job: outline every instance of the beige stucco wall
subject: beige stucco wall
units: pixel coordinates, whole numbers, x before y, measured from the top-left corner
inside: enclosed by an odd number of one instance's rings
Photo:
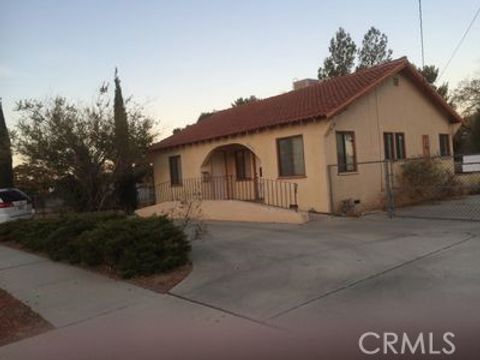
[[[192,205],[193,210],[190,215],[192,219],[205,220],[232,221],[254,222],[269,223],[278,223],[301,224],[308,222],[308,214],[304,212],[297,212],[285,209],[248,202],[232,200],[207,200]],[[148,217],[154,215],[165,215],[174,218],[184,218],[185,214],[182,210],[182,204],[178,201],[166,202],[137,210],[136,214],[142,217]]]
[[[383,132],[403,132],[405,136],[407,157],[416,157],[422,154],[422,135],[426,134],[430,135],[430,147],[432,156],[439,152],[438,134],[443,133],[453,135],[457,126],[449,124],[447,119],[406,77],[400,76],[399,86],[394,86],[392,78],[388,79],[379,87],[353,104],[345,111],[330,121],[322,120],[299,125],[293,125],[210,142],[192,145],[152,154],[154,168],[155,184],[169,182],[169,156],[181,155],[182,174],[184,179],[201,177],[201,166],[214,149],[229,144],[240,144],[250,149],[258,157],[257,167],[262,167],[263,179],[278,179],[278,168],[276,142],[277,138],[303,134],[306,174],[305,178],[284,179],[298,184],[298,205],[301,210],[314,210],[320,212],[330,212],[332,202],[335,209],[342,199],[358,199],[364,208],[375,207],[383,200],[384,176],[382,168],[379,164],[360,164],[369,161],[378,161],[383,159]],[[355,136],[357,160],[359,164],[357,173],[345,175],[338,175],[335,167],[331,169],[329,176],[328,165],[337,163],[335,131],[355,131]],[[329,190],[332,183],[333,199]]]
[[[325,145],[326,157],[329,164],[337,164],[336,145],[336,131],[355,131],[355,143],[358,166],[358,171],[354,173],[338,174],[336,166],[330,168],[334,207],[343,199],[349,199],[360,200],[359,207],[364,209],[377,208],[384,200],[385,181],[384,168],[382,164],[376,163],[369,164],[364,162],[384,160],[384,153],[383,132],[400,132],[405,134],[406,158],[421,157],[423,152],[422,141],[422,135],[429,135],[431,156],[439,155],[439,133],[445,133],[450,134],[450,146],[452,151],[452,138],[458,126],[450,124],[444,113],[440,112],[417,88],[410,80],[400,75],[398,86],[394,85],[393,78],[388,79],[378,88],[352,105],[349,109],[335,118],[332,123],[332,128],[326,138]]]
[[[201,166],[212,151],[219,147],[230,144],[240,144],[251,150],[257,156],[257,167],[261,166],[263,178],[277,180],[279,175],[278,171],[276,139],[296,135],[303,135],[305,158],[306,177],[300,178],[283,178],[284,181],[294,182],[298,184],[298,202],[300,210],[308,210],[313,209],[324,212],[328,212],[328,186],[325,174],[326,163],[323,139],[328,126],[327,121],[318,121],[301,125],[289,126],[255,133],[207,143],[197,144],[162,152],[157,152],[152,155],[154,170],[155,183],[158,184],[170,181],[168,157],[175,155],[181,155],[182,174],[184,179],[201,177]]]

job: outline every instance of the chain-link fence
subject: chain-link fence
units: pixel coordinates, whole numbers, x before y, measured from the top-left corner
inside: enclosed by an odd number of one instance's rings
[[[394,216],[440,219],[451,219],[480,221],[480,155],[464,155],[466,156],[420,158],[391,161],[358,162],[352,171],[344,172],[339,172],[337,165],[328,166],[328,172],[330,183],[330,198],[332,213],[339,215],[359,215],[374,211],[385,211]]]
[[[394,212],[396,216],[442,219],[471,220],[480,221],[480,160],[480,156],[472,155],[465,156],[410,159],[401,161],[392,162],[389,167],[392,181],[392,195],[394,202]]]

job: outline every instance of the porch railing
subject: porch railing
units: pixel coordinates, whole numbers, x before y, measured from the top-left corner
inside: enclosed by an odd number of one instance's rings
[[[155,185],[154,189],[155,199],[155,203],[180,200],[180,201],[197,200],[239,200],[256,202],[272,206],[290,209],[297,209],[297,194],[298,184],[291,182],[261,178],[253,179],[239,179],[233,176],[208,176],[210,177],[184,179],[178,184],[173,184],[166,182]]]

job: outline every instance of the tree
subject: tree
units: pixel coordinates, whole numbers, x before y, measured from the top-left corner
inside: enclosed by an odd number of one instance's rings
[[[202,121],[203,120],[207,118],[216,112],[216,110],[213,110],[209,112],[202,112],[199,116],[197,120],[197,123]]]
[[[243,105],[254,102],[259,100],[256,96],[252,95],[251,96],[243,98],[244,97],[240,97],[235,100],[231,105],[233,107],[235,107]]]
[[[465,119],[465,123],[458,130],[454,140],[455,150],[458,153],[472,153],[476,154],[480,153],[480,79],[476,78],[473,79],[463,80],[454,91],[453,100],[458,108],[462,113]]]
[[[468,80],[463,80],[455,90],[453,98],[459,108],[465,116],[471,116],[479,112],[480,112],[480,78],[476,78]]]
[[[438,93],[440,95],[448,102],[449,101],[448,88],[448,84],[449,83],[445,82],[438,87],[437,82],[439,71],[438,67],[434,65],[426,65],[422,68],[418,68],[418,70],[424,77],[427,81]],[[453,103],[449,104],[453,106]]]
[[[137,202],[136,179],[133,172],[133,162],[131,158],[130,147],[129,126],[121,87],[117,69],[115,69],[114,84],[115,82],[114,109],[114,158],[115,168],[114,172],[115,184],[115,192],[119,207],[131,214],[136,208]]]
[[[329,51],[330,55],[324,60],[323,67],[318,68],[318,78],[321,80],[332,78],[338,76],[349,74],[354,66],[356,50],[357,48],[349,33],[346,33],[344,29],[341,26],[333,38],[330,41]]]
[[[49,194],[52,189],[52,181],[55,177],[54,173],[50,172],[45,168],[33,164],[26,163],[18,165],[14,168],[15,181],[15,185],[20,189],[28,194],[37,195],[45,195]]]
[[[2,104],[0,98],[0,188],[4,188],[13,187],[13,179],[12,160],[11,143],[9,133],[6,124],[3,112]]]
[[[17,135],[14,140],[15,148],[32,170],[21,175],[30,179],[36,176],[36,169],[42,169],[50,184],[49,191],[57,194],[66,200],[68,205],[78,211],[91,211],[107,209],[118,205],[114,192],[117,181],[115,172],[118,153],[115,144],[119,142],[115,133],[114,110],[107,86],[102,86],[95,102],[87,106],[77,106],[61,96],[44,101],[34,100],[25,100],[17,102],[17,107],[20,117],[17,127]],[[126,109],[128,123],[129,161],[135,165],[134,176],[148,168],[147,150],[153,141],[155,135],[152,131],[154,122],[144,115],[141,107],[129,104]]]
[[[366,68],[386,62],[391,60],[393,51],[387,48],[388,44],[388,38],[386,34],[382,33],[376,28],[372,26],[367,32],[364,36],[362,42],[362,47],[358,51],[358,59],[359,63],[356,70]]]

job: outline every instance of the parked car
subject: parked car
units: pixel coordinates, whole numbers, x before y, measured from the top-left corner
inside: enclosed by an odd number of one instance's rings
[[[17,189],[13,188],[8,188],[4,189],[0,189],[0,223],[2,223],[18,219],[30,218],[34,216],[35,210],[34,212],[32,201],[28,195],[21,191]]]

